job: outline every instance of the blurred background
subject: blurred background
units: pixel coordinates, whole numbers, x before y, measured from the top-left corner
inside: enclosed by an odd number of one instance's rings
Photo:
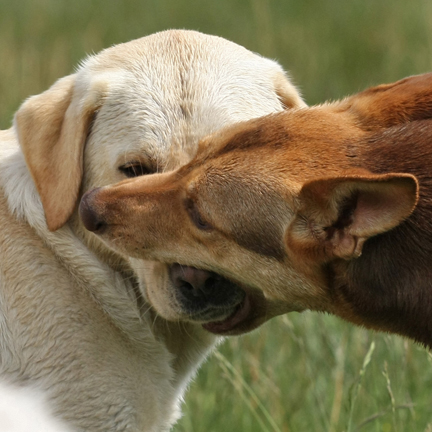
[[[14,113],[24,98],[47,89],[57,78],[72,72],[83,58],[108,46],[169,28],[192,29],[224,37],[266,56],[277,60],[288,70],[310,105],[351,94],[373,85],[432,70],[432,2],[428,0],[130,0],[0,0],[0,128],[9,128]],[[175,428],[177,432],[230,431],[255,432],[367,432],[432,432],[432,355],[420,346],[399,338],[358,329],[335,318],[318,314],[306,313],[288,315],[274,320],[251,335],[227,340],[204,366],[190,387],[184,403],[184,416]]]

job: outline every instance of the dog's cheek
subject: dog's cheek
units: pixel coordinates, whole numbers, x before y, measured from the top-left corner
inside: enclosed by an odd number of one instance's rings
[[[144,297],[156,311],[160,316],[170,321],[177,321],[180,317],[177,312],[175,300],[169,277],[168,268],[166,264],[158,262],[131,258],[130,263],[139,280],[140,289]]]
[[[177,305],[174,298],[173,293],[174,292],[171,288],[170,283],[164,282],[160,283],[156,283],[151,285],[147,287],[147,297],[149,302],[154,308],[159,315],[165,319],[171,321],[177,321],[183,318],[181,314],[178,311]]]

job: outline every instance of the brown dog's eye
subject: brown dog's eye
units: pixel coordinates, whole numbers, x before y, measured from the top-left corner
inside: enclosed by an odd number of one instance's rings
[[[195,226],[201,230],[211,230],[212,227],[207,221],[206,222],[198,211],[193,201],[189,199],[186,202],[186,207],[189,214]]]
[[[138,162],[131,162],[123,165],[118,168],[126,177],[131,178],[145,175],[153,173],[151,172],[152,171],[142,164]]]

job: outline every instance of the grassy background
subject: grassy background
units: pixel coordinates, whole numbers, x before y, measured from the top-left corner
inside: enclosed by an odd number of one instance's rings
[[[58,78],[71,72],[80,59],[107,46],[168,28],[188,28],[223,36],[262,54],[279,60],[291,74],[310,104],[356,92],[368,86],[431,70],[432,49],[432,2],[428,0],[272,0],[0,0],[0,128],[9,127],[14,112],[25,97],[41,92]],[[179,432],[227,431],[339,432],[370,431],[379,432],[432,431],[432,355],[420,347],[400,338],[368,332],[327,316],[307,313],[301,315],[293,314],[275,320],[251,335],[227,341],[202,369],[187,395],[183,418],[175,430]]]

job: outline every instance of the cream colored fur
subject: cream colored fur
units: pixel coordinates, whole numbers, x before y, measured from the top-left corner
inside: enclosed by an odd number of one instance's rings
[[[1,383],[0,386],[0,431],[5,432],[71,432],[71,430],[59,421],[53,418],[47,405],[43,394],[35,389],[29,388],[19,388]]]
[[[17,113],[13,128],[0,134],[0,376],[9,382],[34,385],[45,392],[51,411],[75,430],[96,432],[121,431],[167,431],[179,416],[179,403],[189,380],[217,340],[198,325],[167,322],[156,316],[145,300],[147,284],[151,283],[154,290],[167,283],[167,268],[153,263],[130,260],[107,249],[97,237],[84,229],[76,211],[79,198],[86,190],[120,181],[126,177],[118,168],[129,161],[138,161],[153,171],[167,171],[189,161],[196,151],[199,138],[229,124],[278,111],[285,107],[302,106],[303,102],[278,65],[224,39],[187,31],[167,31],[111,48],[87,59],[75,73],[60,80],[44,93],[27,100]]]

